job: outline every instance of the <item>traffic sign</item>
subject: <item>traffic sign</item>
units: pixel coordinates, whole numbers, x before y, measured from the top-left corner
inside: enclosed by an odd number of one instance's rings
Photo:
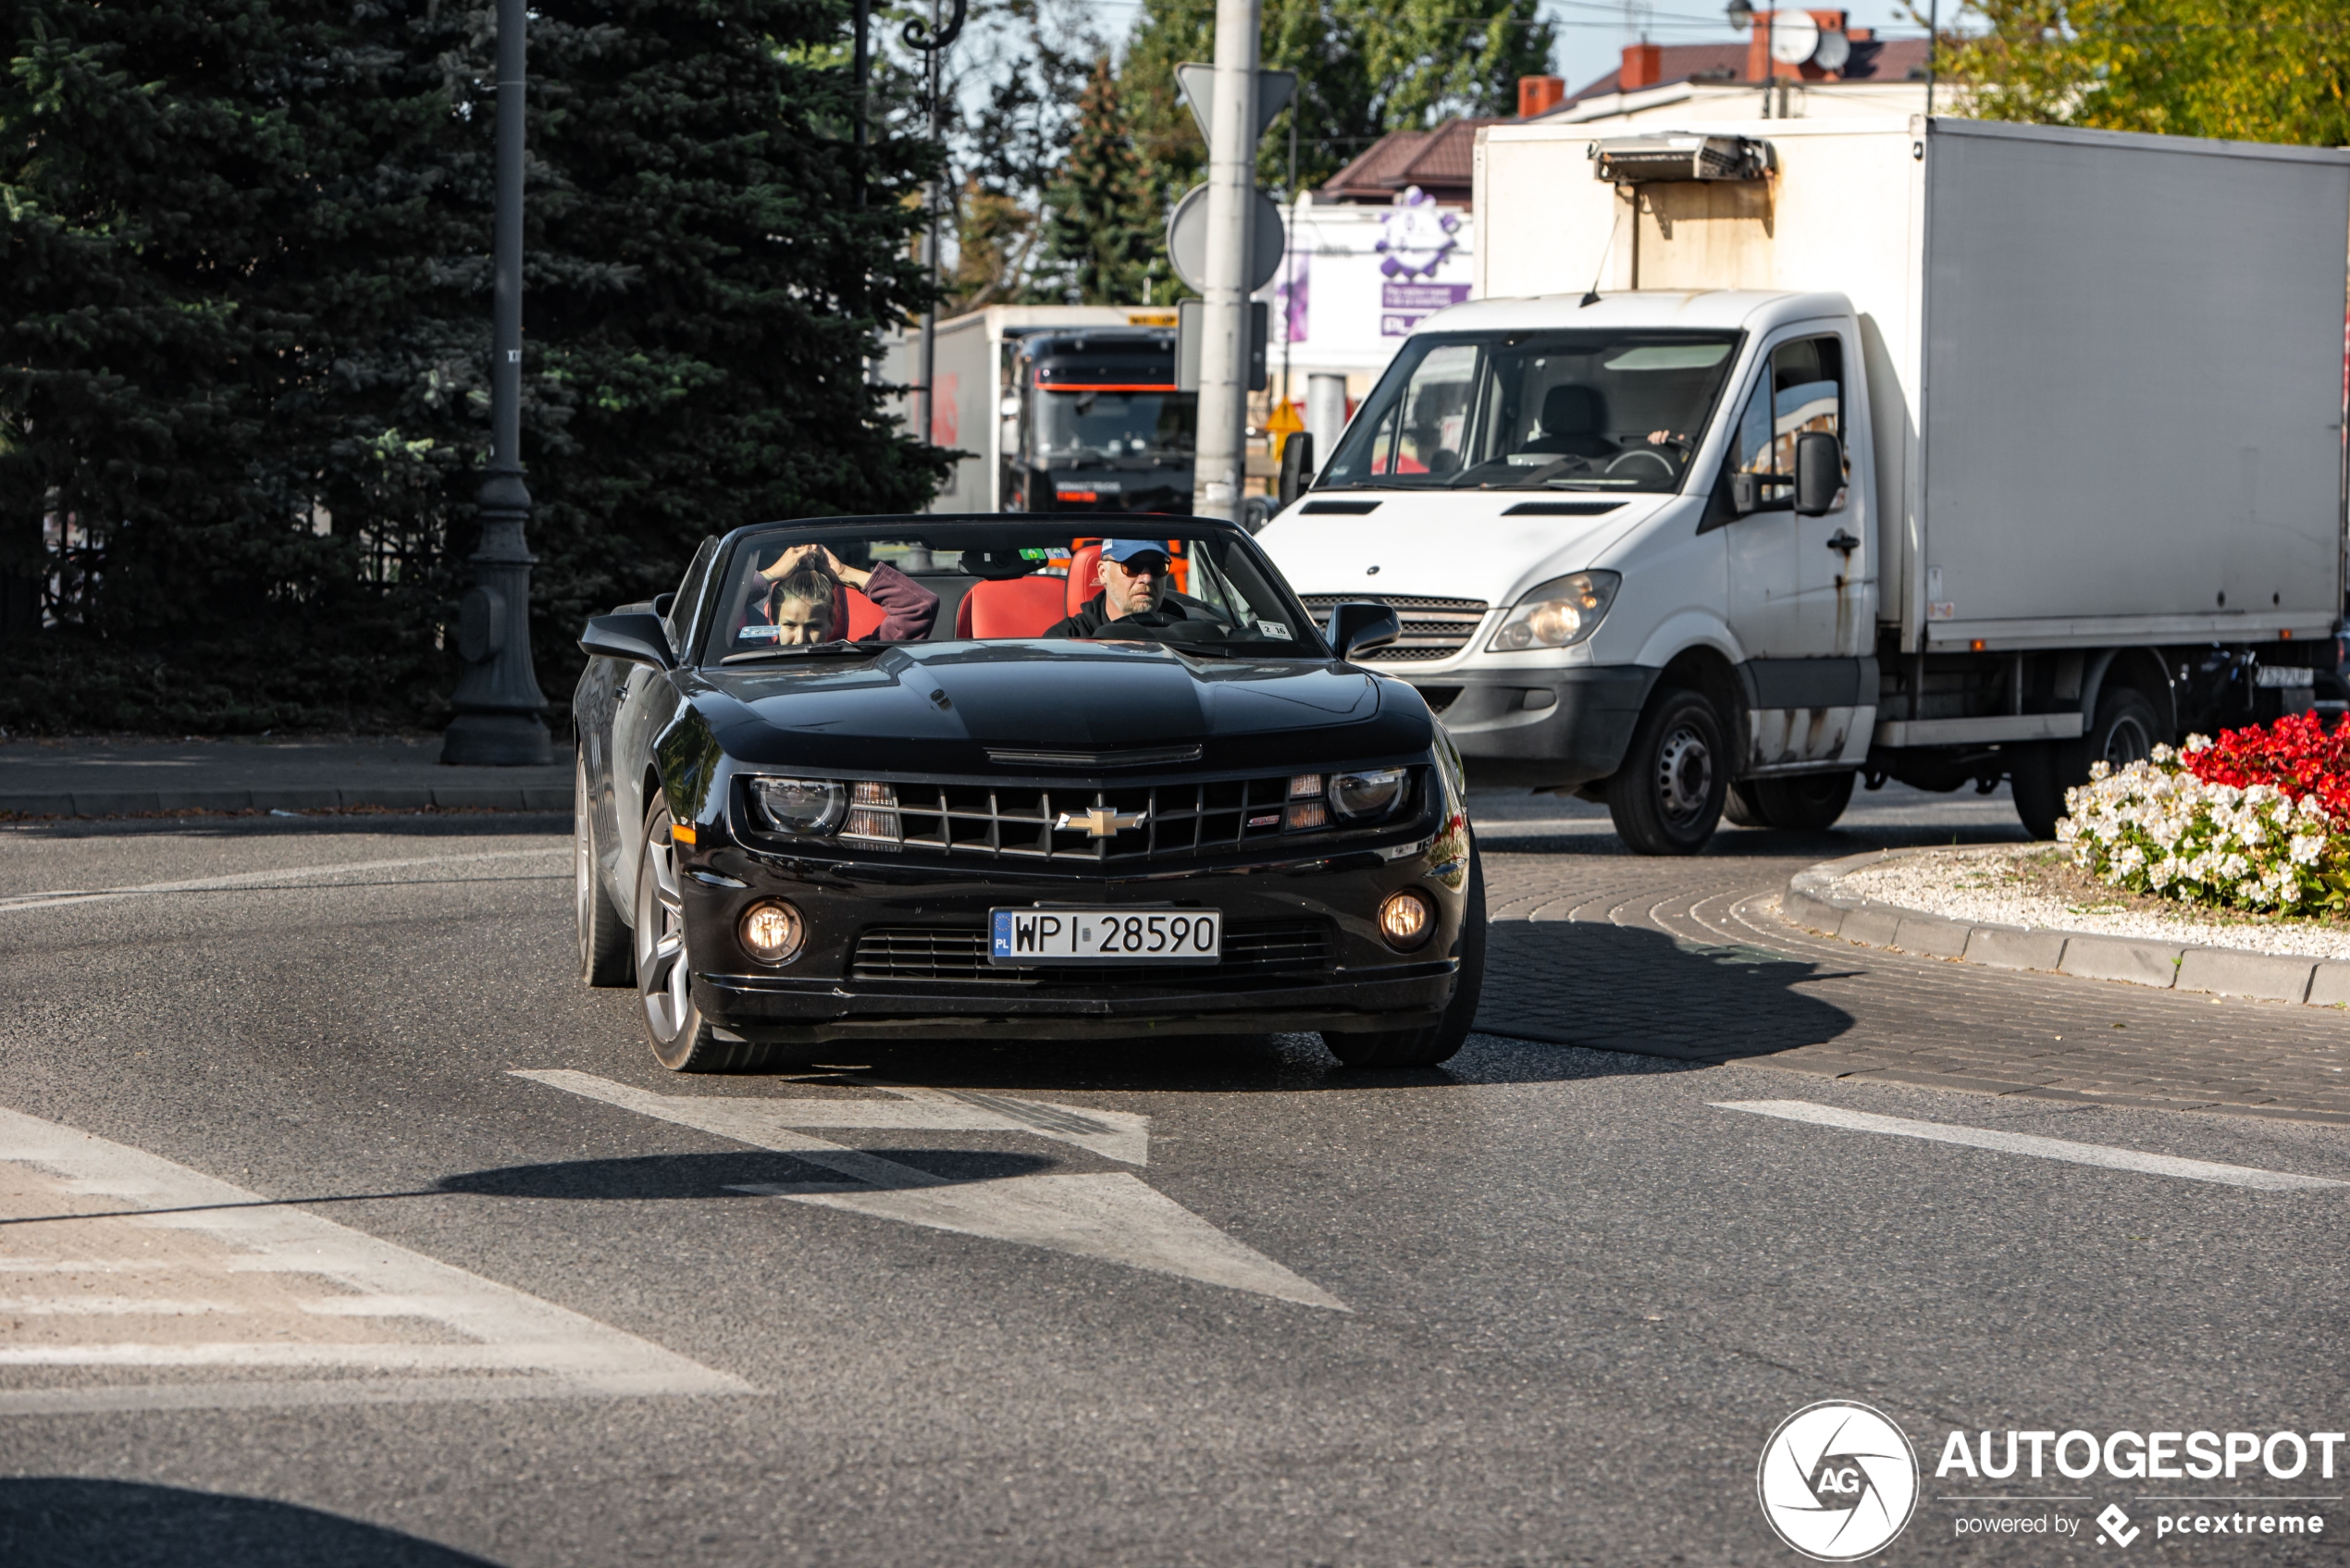
[[[1169,262],[1181,282],[1203,295],[1206,295],[1207,184],[1197,185],[1183,195],[1169,216],[1167,236]],[[1245,287],[1250,293],[1268,282],[1280,272],[1287,243],[1280,207],[1261,190],[1255,190],[1252,228],[1253,249]]]
[[[1214,93],[1214,66],[1203,63],[1190,62],[1176,66],[1180,95],[1190,108],[1204,141],[1213,145],[1212,125]],[[1255,139],[1261,139],[1274,119],[1295,95],[1297,79],[1295,71],[1261,69],[1257,73]]]

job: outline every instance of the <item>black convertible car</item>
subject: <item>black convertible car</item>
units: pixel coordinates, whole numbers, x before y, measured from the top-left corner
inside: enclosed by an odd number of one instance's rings
[[[656,1057],[677,1071],[748,1068],[847,1039],[1199,1035],[1317,1030],[1346,1065],[1430,1065],[1458,1050],[1476,1009],[1484,957],[1483,890],[1453,747],[1413,687],[1346,661],[1349,654],[1398,635],[1391,610],[1341,604],[1318,628],[1242,528],[1214,520],[1151,517],[1152,538],[1073,538],[1069,525],[991,515],[834,519],[748,526],[703,543],[675,592],[589,622],[580,644],[592,657],[577,688],[576,897],[581,972],[591,985],[637,984]]]

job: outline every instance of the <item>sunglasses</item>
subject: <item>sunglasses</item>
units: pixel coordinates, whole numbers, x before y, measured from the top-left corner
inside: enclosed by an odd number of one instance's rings
[[[1130,574],[1163,575],[1169,569],[1169,558],[1163,555],[1142,554],[1122,562],[1106,561],[1103,564],[1118,566]]]

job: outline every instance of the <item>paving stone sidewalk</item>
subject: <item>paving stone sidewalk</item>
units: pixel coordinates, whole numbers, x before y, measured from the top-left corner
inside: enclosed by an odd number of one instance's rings
[[[0,818],[109,817],[182,812],[303,811],[354,809],[569,811],[572,802],[572,765],[560,747],[552,765],[509,768],[441,766],[439,736],[376,738],[119,740],[84,739],[0,741]]]

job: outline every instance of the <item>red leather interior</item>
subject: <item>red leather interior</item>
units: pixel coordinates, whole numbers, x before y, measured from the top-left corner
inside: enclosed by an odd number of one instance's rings
[[[1064,583],[1060,578],[1033,575],[977,583],[965,596],[958,611],[958,636],[983,638],[1033,638],[1065,617]]]
[[[878,629],[886,618],[887,613],[859,590],[843,585],[836,595],[835,620],[839,621],[840,599],[846,601],[846,639],[852,641],[859,640]]]
[[[1099,573],[1100,542],[1082,546],[1073,552],[1067,580],[1065,614],[1073,615],[1088,601],[1101,591]]]

